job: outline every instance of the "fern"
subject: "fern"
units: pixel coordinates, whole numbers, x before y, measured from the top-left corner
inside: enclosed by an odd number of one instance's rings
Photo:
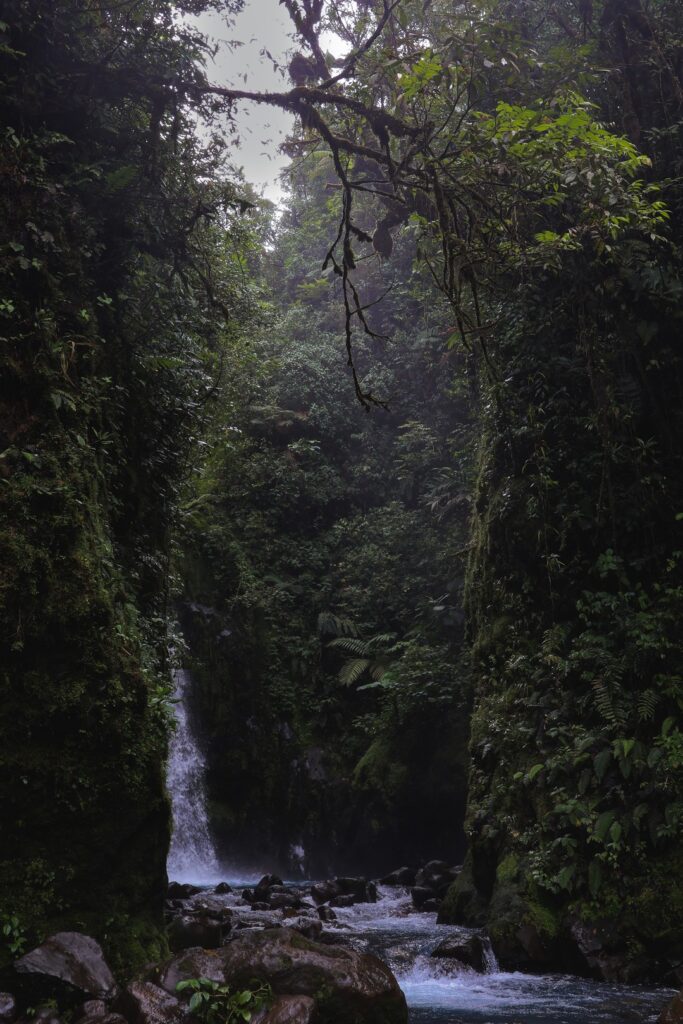
[[[346,662],[339,672],[339,679],[343,686],[351,686],[360,680],[368,670],[371,664],[370,660],[366,658],[357,658]]]
[[[594,690],[596,707],[603,718],[611,725],[615,727],[620,727],[626,724],[627,715],[623,707],[617,704],[613,694],[605,684],[603,680],[595,680],[592,685]]]
[[[318,615],[317,624],[318,635],[322,637],[329,636],[336,636],[334,637],[347,636],[356,637],[359,633],[359,629],[352,620],[339,617],[329,612],[323,612]]]
[[[660,699],[660,695],[652,689],[648,689],[638,696],[637,710],[640,720],[648,721],[654,718],[657,705]]]

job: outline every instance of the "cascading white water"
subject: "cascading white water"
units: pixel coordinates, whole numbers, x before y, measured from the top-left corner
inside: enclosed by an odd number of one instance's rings
[[[194,732],[187,704],[192,685],[192,674],[183,668],[174,672],[176,702],[175,706],[176,728],[171,738],[167,774],[167,786],[171,800],[173,821],[173,832],[167,865],[168,877],[179,882],[214,883],[220,879],[220,867],[210,832],[207,813],[205,784],[206,762],[197,737]]]

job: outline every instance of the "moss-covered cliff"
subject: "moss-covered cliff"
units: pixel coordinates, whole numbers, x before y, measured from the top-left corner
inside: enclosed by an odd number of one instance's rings
[[[15,928],[30,941],[57,927],[76,928],[99,937],[118,968],[151,958],[164,946],[162,914],[170,815],[163,780],[170,682],[167,655],[168,557],[176,494],[207,390],[218,329],[209,301],[218,301],[225,313],[231,300],[223,281],[206,282],[216,244],[202,217],[228,207],[232,190],[207,176],[219,152],[200,147],[182,97],[158,84],[171,73],[193,77],[203,41],[176,21],[179,5],[139,4],[132,22],[127,6],[90,8],[78,2],[10,2],[3,7],[1,66],[0,210],[0,646],[0,914],[18,918]],[[204,259],[201,277],[192,271],[190,250]]]

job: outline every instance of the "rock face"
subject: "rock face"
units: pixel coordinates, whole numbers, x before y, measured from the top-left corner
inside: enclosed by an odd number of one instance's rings
[[[154,970],[152,980],[169,994],[175,993],[178,982],[195,977],[204,977],[222,984],[245,986],[254,978],[268,982],[277,995],[309,996],[315,999],[319,1024],[407,1024],[407,1009],[404,995],[389,968],[376,957],[342,947],[318,944],[287,928],[240,934],[220,950],[208,951],[197,949],[180,954]]]
[[[117,990],[115,980],[104,959],[101,947],[94,939],[77,932],[60,932],[50,937],[41,945],[16,961],[15,968],[19,973],[46,976],[64,981],[88,995],[101,999],[111,999]]]

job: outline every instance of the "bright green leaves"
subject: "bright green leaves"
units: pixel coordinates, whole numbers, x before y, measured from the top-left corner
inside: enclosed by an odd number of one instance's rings
[[[483,143],[489,147],[504,184],[514,184],[523,200],[515,203],[514,222],[519,223],[520,215],[528,226],[526,239],[517,232],[516,242],[501,241],[508,258],[559,272],[565,254],[590,248],[595,256],[613,258],[613,246],[633,230],[654,241],[659,241],[669,213],[656,185],[646,185],[636,175],[646,172],[652,162],[628,140],[606,129],[596,120],[595,107],[571,90],[547,104],[528,107],[499,101],[494,114],[477,114]]]
[[[176,992],[190,994],[188,1005],[189,1012],[195,1015],[202,1024],[238,1024],[250,1021],[254,1013],[265,1008],[272,1002],[273,996],[270,985],[257,979],[252,980],[248,989],[235,991],[228,985],[224,985],[204,977],[182,980],[176,986]]]
[[[431,50],[427,50],[413,66],[408,73],[402,74],[399,78],[399,85],[403,95],[407,100],[411,100],[424,91],[425,87],[438,78],[443,69],[441,61]]]

